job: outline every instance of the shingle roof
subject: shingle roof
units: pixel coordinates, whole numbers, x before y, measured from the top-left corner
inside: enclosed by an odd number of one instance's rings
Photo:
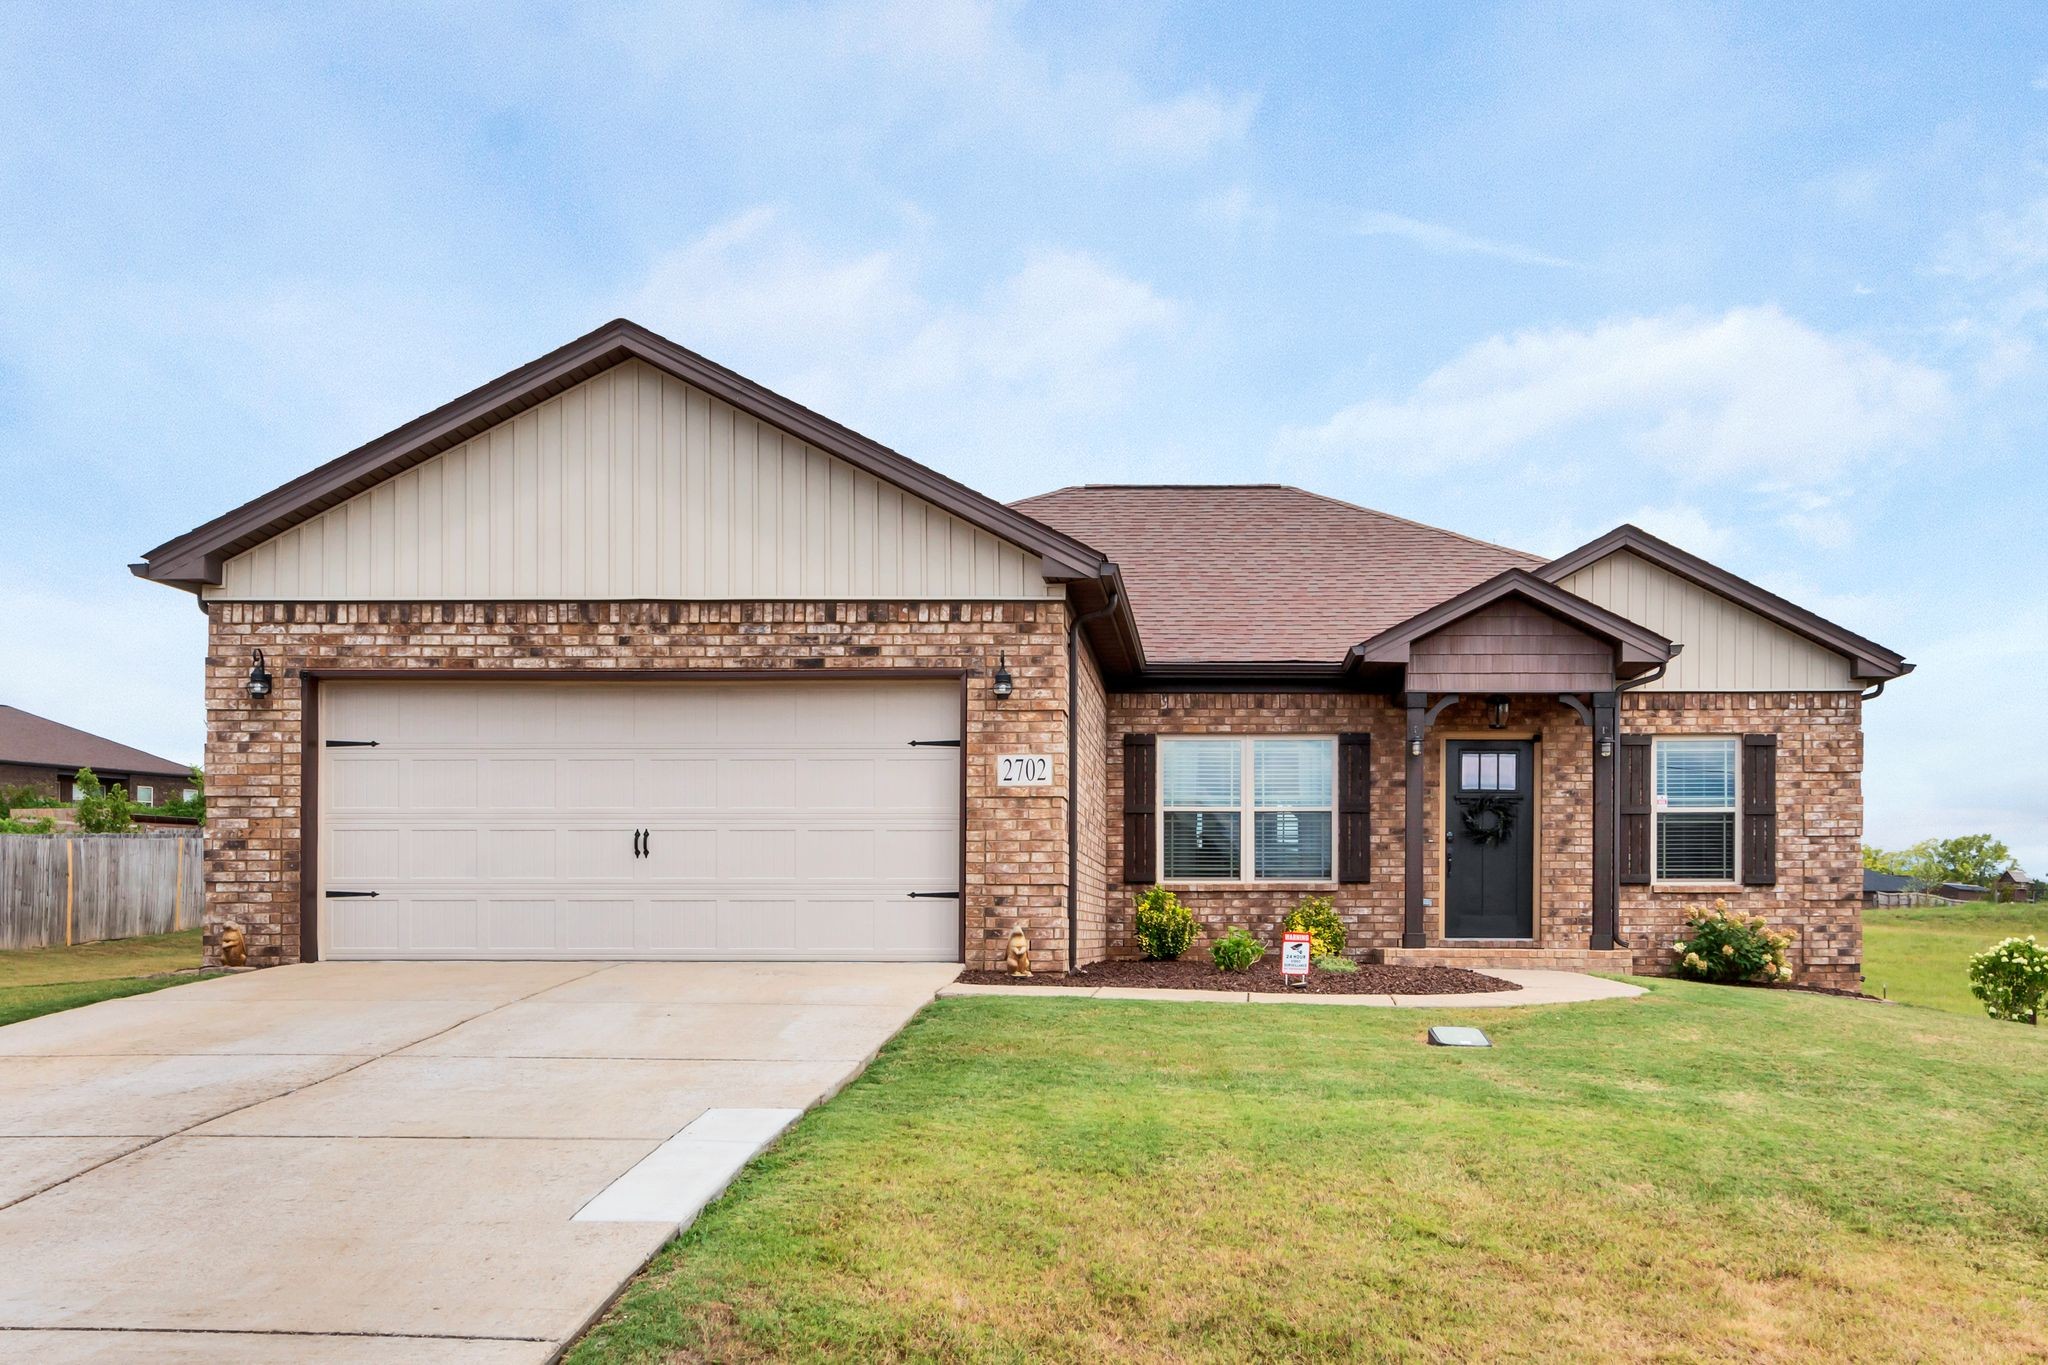
[[[0,705],[0,762],[57,768],[89,767],[117,773],[182,776],[188,775],[191,767],[6,705]]]
[[[1350,647],[1509,568],[1535,569],[1544,559],[1285,485],[1083,485],[1037,495],[1012,506],[1101,552],[1119,565],[1149,662],[1342,662]]]

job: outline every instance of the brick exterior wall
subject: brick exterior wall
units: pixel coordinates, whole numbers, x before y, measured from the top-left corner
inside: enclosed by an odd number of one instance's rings
[[[1113,824],[1120,829],[1121,820],[1108,804],[1107,772],[1101,759],[1108,737],[1108,695],[1093,652],[1083,641],[1077,651],[1076,753],[1080,755],[1076,809],[1077,854],[1076,961],[1083,964],[1109,957],[1110,914],[1108,832]]]
[[[556,670],[774,668],[791,670],[906,667],[968,671],[965,957],[970,967],[998,967],[1012,925],[1027,925],[1036,970],[1062,970],[1066,961],[1067,606],[1057,603],[213,604],[207,665],[209,829],[206,869],[209,953],[223,923],[240,924],[258,966],[299,960],[301,670],[500,669],[540,676]],[[1404,902],[1405,714],[1389,697],[1334,693],[1110,693],[1085,647],[1076,679],[1081,766],[1077,772],[1078,960],[1133,956],[1129,887],[1120,880],[1123,734],[1329,734],[1358,730],[1372,735],[1372,881],[1362,885],[1291,883],[1184,887],[1182,895],[1211,934],[1237,923],[1272,941],[1286,912],[1306,894],[1330,895],[1347,921],[1354,950],[1399,946]],[[1796,934],[1795,961],[1805,981],[1854,988],[1860,967],[1861,702],[1848,693],[1733,694],[1626,693],[1621,707],[1624,732],[1656,734],[1778,734],[1779,881],[1775,887],[1691,892],[1624,886],[1619,917],[1639,972],[1665,972],[1686,908],[1719,896]],[[1441,943],[1442,739],[1457,735],[1539,736],[1537,946],[1578,949],[1591,935],[1590,736],[1574,714],[1555,701],[1517,698],[1504,731],[1488,731],[1480,703],[1461,703],[1441,714],[1426,750],[1425,924],[1431,946]],[[1050,788],[996,789],[993,759],[999,752],[1048,752],[1056,762]],[[279,683],[272,697],[252,703],[243,687],[251,651],[261,646]],[[1015,695],[997,704],[986,685],[997,651],[1007,653]]]
[[[559,670],[787,668],[795,678],[810,670],[905,667],[968,671],[965,955],[969,967],[999,966],[1012,925],[1027,924],[1037,970],[1063,970],[1066,960],[1066,607],[1064,603],[710,603],[583,603],[211,604],[206,675],[209,824],[206,863],[208,953],[213,956],[224,923],[242,926],[254,966],[298,961],[302,855],[300,754],[305,687],[297,670],[501,669],[540,677]],[[996,789],[994,754],[1038,751],[1056,756],[1052,787]],[[252,648],[262,647],[277,684],[273,696],[252,702],[244,688]],[[1007,702],[994,701],[987,682],[999,651],[1006,653],[1016,688]]]
[[[1658,735],[1772,733],[1777,735],[1777,882],[1774,886],[1688,891],[1638,885],[1621,887],[1621,931],[1636,950],[1638,971],[1667,970],[1671,944],[1681,938],[1685,909],[1725,897],[1731,909],[1764,916],[1772,925],[1795,934],[1792,958],[1801,981],[1843,989],[1858,989],[1861,970],[1861,867],[1863,746],[1860,697],[1855,693],[1833,692],[1703,694],[1641,692],[1623,694],[1620,721],[1624,733]]]
[[[1621,725],[1625,733],[1727,735],[1766,731],[1778,735],[1778,883],[1772,887],[1684,890],[1633,886],[1621,888],[1620,929],[1640,974],[1667,973],[1686,909],[1719,898],[1795,933],[1794,963],[1806,983],[1854,989],[1860,972],[1861,703],[1854,693],[1728,694],[1628,693],[1622,699]],[[1345,918],[1354,951],[1398,947],[1405,903],[1405,713],[1392,698],[1354,694],[1268,693],[1123,693],[1111,695],[1104,750],[1109,818],[1105,824],[1109,914],[1103,957],[1136,956],[1129,906],[1139,888],[1122,883],[1122,742],[1124,734],[1323,734],[1362,730],[1372,735],[1372,881],[1368,884],[1177,885],[1176,890],[1201,922],[1205,939],[1239,923],[1272,943],[1286,913],[1306,895],[1328,895]],[[1591,736],[1576,714],[1554,700],[1517,697],[1504,730],[1489,730],[1483,702],[1460,702],[1442,712],[1425,746],[1425,929],[1430,947],[1442,946],[1443,742],[1450,737],[1537,737],[1539,794],[1535,945],[1539,949],[1583,949],[1591,941]]]

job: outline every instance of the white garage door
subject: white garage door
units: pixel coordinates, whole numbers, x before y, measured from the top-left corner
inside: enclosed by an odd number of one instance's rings
[[[318,845],[323,954],[333,958],[662,958],[958,960],[960,949],[960,699],[956,684],[823,679],[798,683],[328,682],[322,686]]]

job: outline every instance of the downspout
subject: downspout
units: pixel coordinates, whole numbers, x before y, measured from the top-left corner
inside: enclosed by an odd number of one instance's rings
[[[1078,641],[1081,628],[1112,613],[1120,604],[1120,594],[1115,583],[1110,582],[1106,602],[1099,608],[1070,620],[1066,643],[1066,660],[1068,680],[1068,728],[1066,838],[1068,848],[1067,871],[1067,937],[1068,974],[1075,974],[1078,966],[1077,938],[1078,930],[1078,860],[1077,835],[1078,765],[1076,761],[1078,734]]]
[[[1887,680],[1881,679],[1870,689],[1859,694],[1860,701],[1866,702],[1876,699],[1884,692]]]
[[[1664,677],[1670,664],[1668,657],[1652,671],[1633,679],[1617,682],[1614,688],[1616,694],[1641,687]],[[1611,833],[1612,846],[1617,850],[1615,857],[1619,861],[1620,835],[1620,802],[1616,800],[1611,815],[1616,827]],[[1613,934],[1614,945],[1619,948],[1630,947],[1629,941],[1622,937],[1618,903]],[[1615,711],[1615,741],[1618,747],[1620,737],[1620,712],[1618,704]],[[1616,897],[1619,902],[1619,887],[1616,886]]]

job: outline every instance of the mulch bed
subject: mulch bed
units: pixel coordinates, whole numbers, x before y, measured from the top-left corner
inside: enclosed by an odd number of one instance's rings
[[[1276,954],[1269,954],[1265,960],[1243,973],[1224,973],[1208,961],[1191,956],[1177,961],[1120,960],[1095,963],[1074,976],[1041,972],[1029,978],[1015,978],[1002,971],[962,971],[956,982],[969,985],[1124,987],[1196,991],[1280,993],[1305,990],[1283,982]],[[1361,963],[1356,973],[1311,971],[1305,993],[1336,995],[1365,994],[1388,995],[1455,994],[1520,990],[1520,985],[1465,969],[1436,966],[1399,966]]]

